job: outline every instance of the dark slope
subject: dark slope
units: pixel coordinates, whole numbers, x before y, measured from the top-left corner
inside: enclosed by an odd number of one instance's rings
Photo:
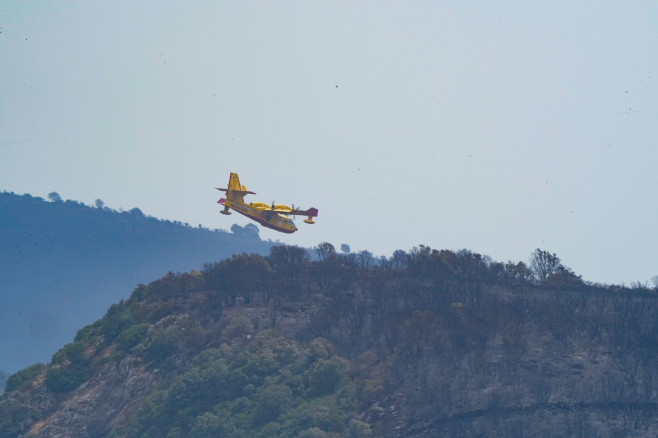
[[[311,262],[302,248],[274,246],[267,258],[242,255],[188,274],[170,274],[146,286],[139,286],[128,300],[111,307],[103,319],[79,331],[74,341],[58,352],[50,364],[31,367],[10,377],[6,394],[0,400],[0,438],[29,434],[38,437],[205,437],[209,436],[292,437],[574,436],[656,436],[658,428],[658,305],[655,291],[592,287],[567,277],[541,280],[518,276],[519,265],[494,263],[472,252],[433,251],[426,247],[402,253],[375,267],[367,257],[346,257],[326,251],[318,262]]]
[[[170,271],[179,272],[197,268],[205,263],[218,261],[235,253],[266,253],[271,243],[261,241],[256,235],[251,238],[221,231],[212,231],[144,216],[138,209],[120,213],[107,209],[93,208],[74,202],[49,202],[29,196],[0,193],[0,294],[2,301],[0,308],[0,369],[14,371],[37,361],[47,361],[58,348],[70,341],[79,327],[92,322],[101,316],[110,304],[127,297],[127,293],[138,283],[155,279]]]

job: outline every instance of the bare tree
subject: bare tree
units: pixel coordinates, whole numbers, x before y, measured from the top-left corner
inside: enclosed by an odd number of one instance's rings
[[[557,255],[537,248],[532,254],[530,260],[530,270],[534,277],[537,283],[542,284],[553,274],[557,274],[562,266],[560,259]]]
[[[315,250],[319,258],[320,262],[322,262],[336,255],[336,251],[334,247],[331,243],[327,242],[321,242]]]
[[[366,250],[364,250],[358,253],[358,260],[360,265],[363,270],[368,270],[371,266],[375,260],[372,253]]]
[[[393,268],[398,269],[403,269],[407,264],[408,256],[406,252],[402,250],[395,250],[390,258],[390,262]]]

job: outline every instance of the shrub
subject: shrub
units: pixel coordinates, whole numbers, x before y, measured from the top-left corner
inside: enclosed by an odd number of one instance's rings
[[[45,385],[54,392],[68,392],[76,388],[90,378],[91,374],[91,368],[89,360],[85,355],[85,347],[83,343],[77,341],[66,345],[53,356],[51,365],[46,373]]]
[[[28,367],[10,376],[7,381],[5,389],[7,392],[24,389],[33,382],[34,379],[43,372],[47,365],[40,363],[33,365]]]
[[[338,386],[341,380],[345,377],[341,365],[336,361],[332,359],[327,360],[319,359],[313,366],[310,372],[309,379],[309,392],[315,396],[319,396],[333,393]]]
[[[66,367],[53,367],[47,370],[45,383],[49,390],[59,393],[69,392],[76,388],[89,379],[90,375],[90,371],[89,367],[83,364],[73,364]]]
[[[124,351],[129,351],[133,347],[141,342],[146,336],[149,325],[145,323],[141,323],[129,327],[121,332],[117,338],[117,343],[119,347]]]
[[[257,416],[258,421],[262,424],[275,420],[282,412],[290,408],[293,403],[293,397],[291,389],[284,385],[270,385],[263,387],[259,394],[259,402]]]
[[[226,327],[222,332],[222,336],[228,340],[231,341],[235,339],[240,339],[254,332],[254,326],[246,315],[241,315],[229,321]]]
[[[176,352],[176,346],[172,337],[165,333],[159,333],[145,349],[143,355],[147,362],[150,362],[152,366],[158,366],[162,367],[165,366],[164,361]]]
[[[115,313],[111,314],[108,310],[108,314],[101,320],[100,329],[101,334],[104,336],[106,342],[112,342],[121,332],[134,323],[134,319],[128,310],[120,313]],[[111,306],[115,307],[116,305]]]

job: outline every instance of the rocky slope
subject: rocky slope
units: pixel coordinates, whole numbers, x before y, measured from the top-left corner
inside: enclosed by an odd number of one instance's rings
[[[0,437],[31,436],[43,437],[282,436],[330,437],[535,436],[655,436],[658,431],[658,302],[655,291],[596,287],[580,282],[520,282],[509,275],[514,266],[498,264],[470,252],[416,251],[375,266],[365,258],[339,256],[332,253],[313,263],[301,248],[274,246],[268,258],[242,255],[188,274],[171,274],[135,290],[129,300],[111,307],[104,318],[78,332],[75,341],[58,352],[49,364],[26,369],[8,379],[8,391],[0,401]]]

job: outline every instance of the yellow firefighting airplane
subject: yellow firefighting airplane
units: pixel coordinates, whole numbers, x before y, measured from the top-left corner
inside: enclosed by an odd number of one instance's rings
[[[254,192],[248,191],[246,187],[241,185],[237,173],[230,173],[230,177],[227,189],[221,188],[216,189],[226,193],[226,198],[221,198],[218,203],[225,206],[221,214],[231,215],[230,208],[258,222],[264,226],[285,233],[294,233],[298,229],[288,215],[303,215],[308,217],[303,222],[310,224],[315,223],[312,218],[317,217],[318,211],[315,207],[307,210],[301,210],[291,207],[274,203],[270,206],[264,203],[259,202],[245,203],[243,197],[248,194],[255,194]]]

